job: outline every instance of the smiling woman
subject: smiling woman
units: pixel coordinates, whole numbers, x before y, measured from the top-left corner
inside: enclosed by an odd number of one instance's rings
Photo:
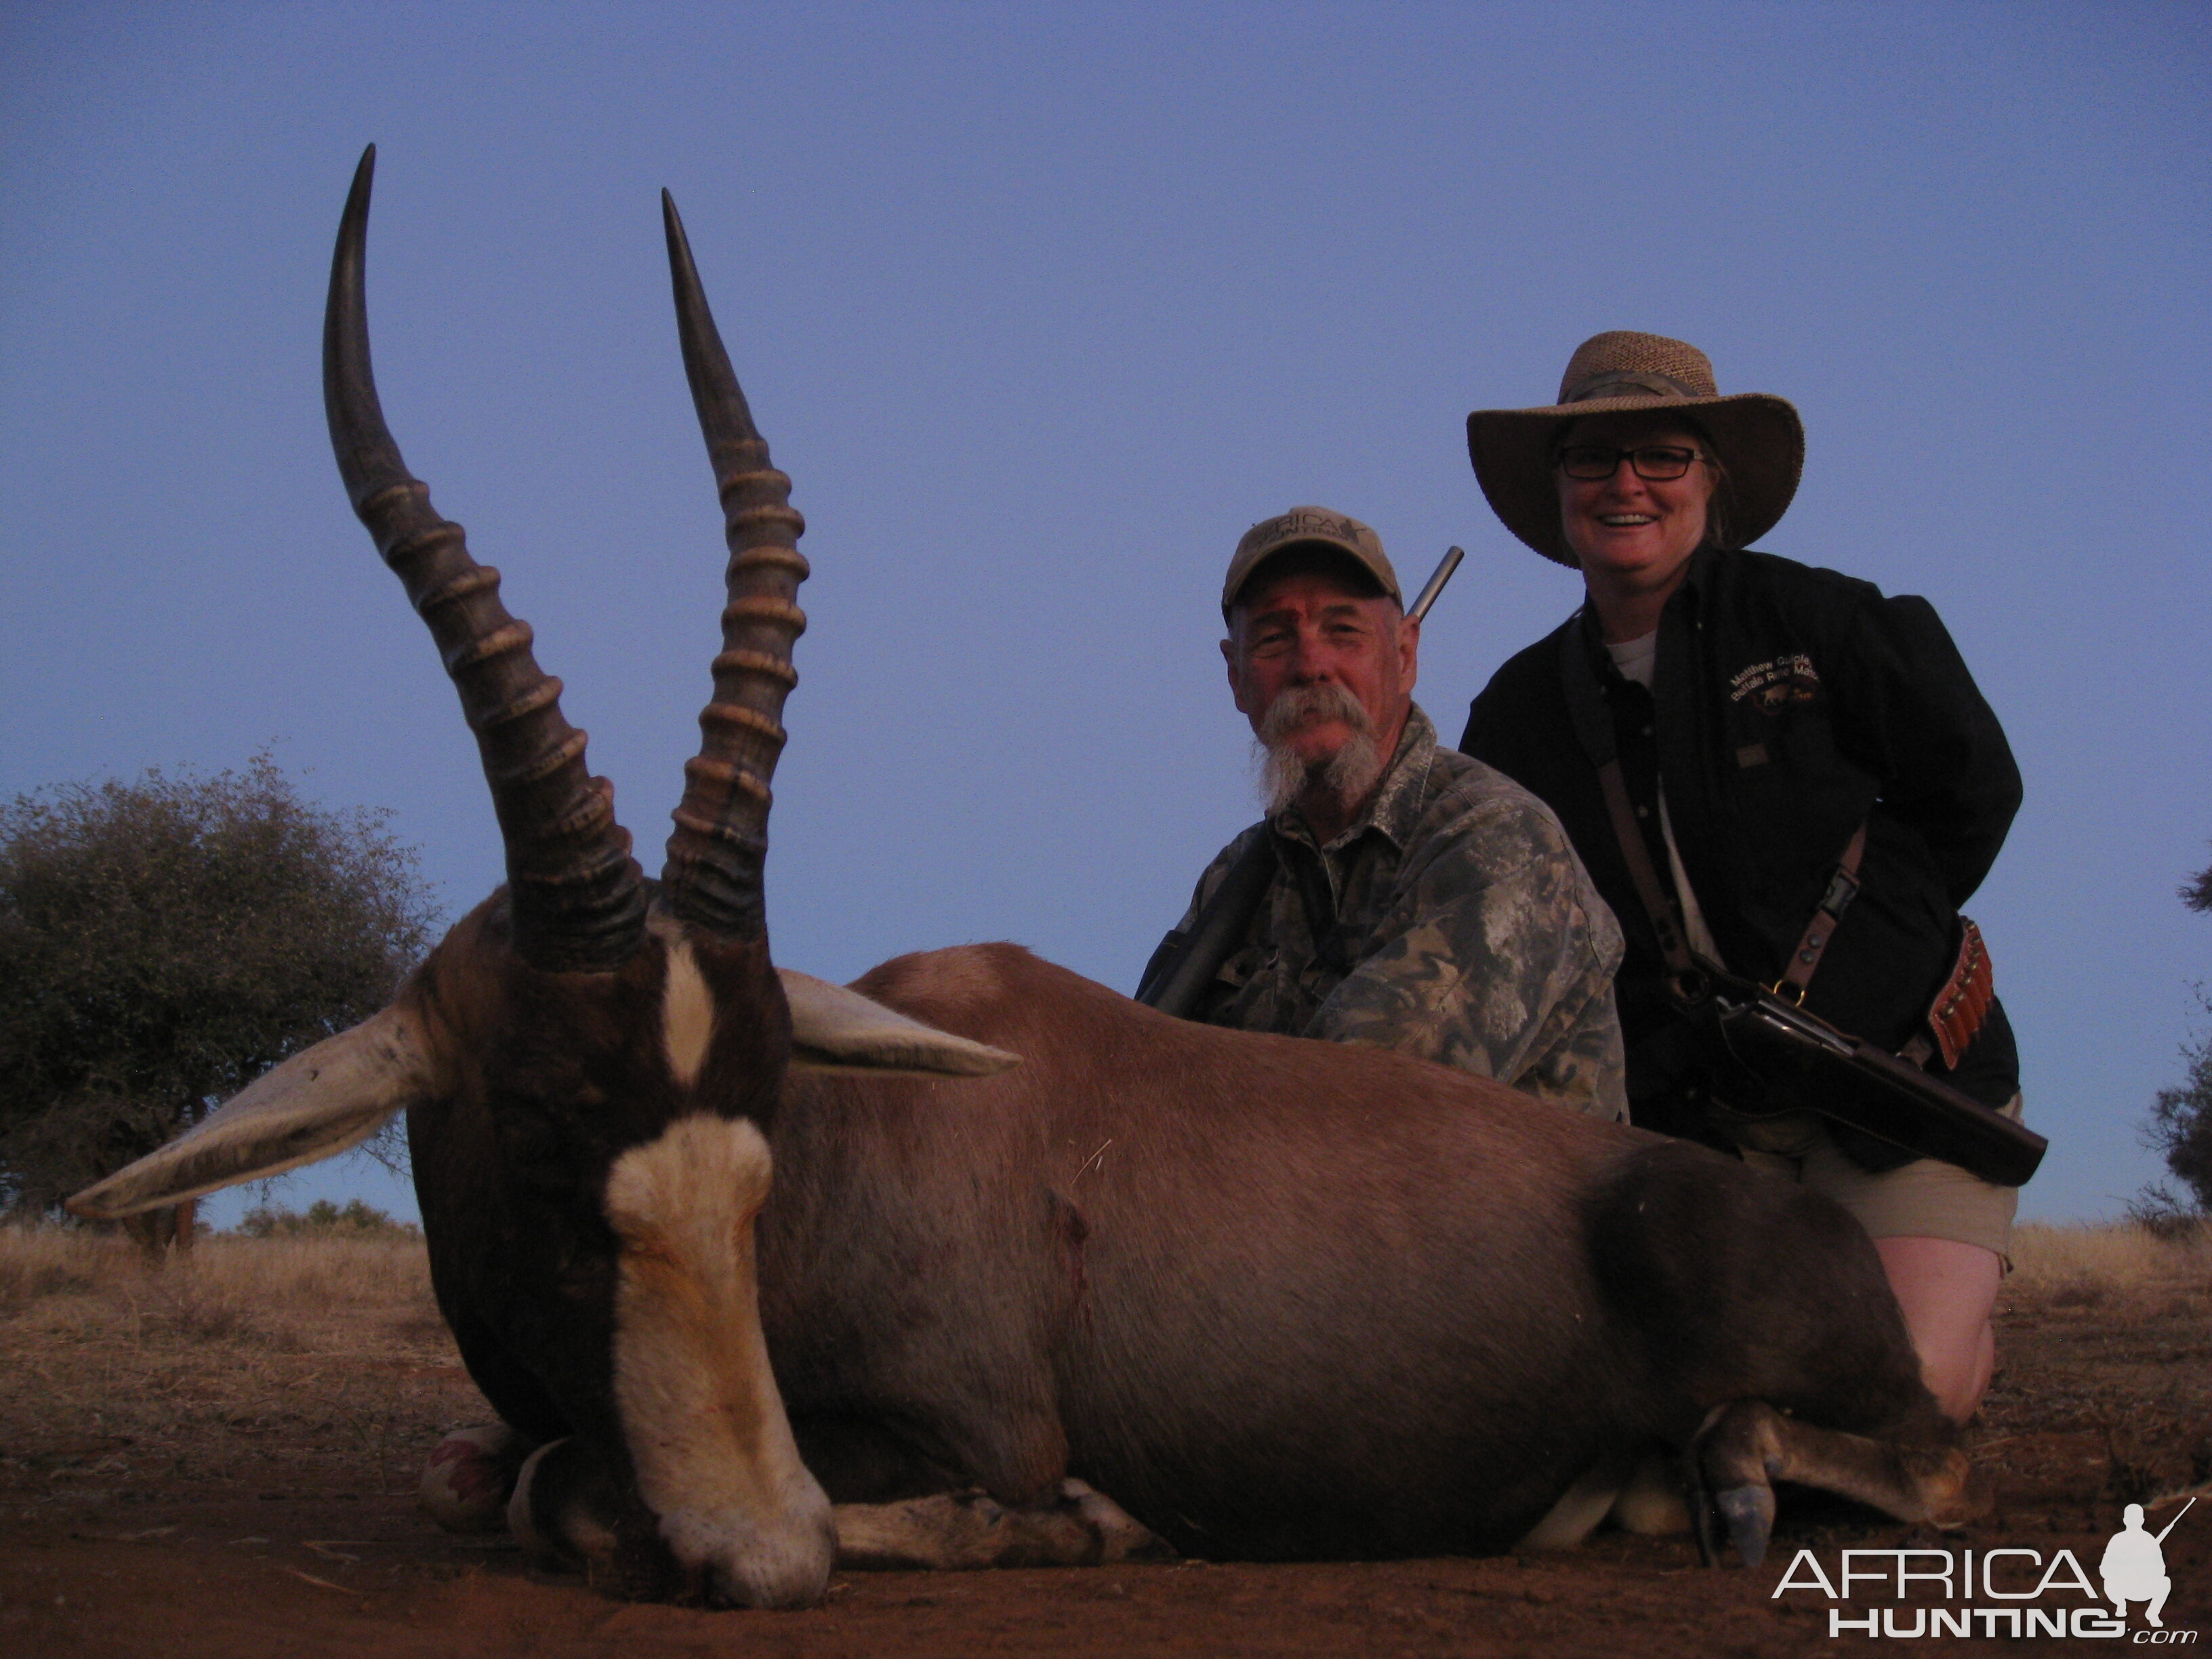
[[[1639,639],[1656,628],[1660,611],[1686,571],[1690,557],[1707,538],[1717,485],[1711,442],[1684,422],[1625,414],[1589,417],[1569,427],[1555,462],[1561,529],[1593,590],[1604,637],[1610,642]]]
[[[2018,1057],[1978,930],[1958,913],[1992,864],[2021,799],[2020,780],[2002,732],[1927,602],[1744,548],[1784,515],[1802,468],[1803,430],[1791,405],[1765,393],[1720,395],[1705,355],[1680,340],[1618,331],[1592,337],[1571,359],[1555,405],[1470,415],[1469,452],[1486,495],[1508,528],[1540,553],[1582,572],[1588,601],[1575,618],[1506,664],[1474,704],[1462,747],[1528,786],[1557,811],[1627,938],[1618,988],[1634,1121],[1717,1146],[1842,1202],[1874,1237],[1937,1399],[1955,1419],[1972,1416],[1994,1364],[1990,1318],[2017,1193],[1824,1115],[1819,1094],[1785,1098],[1714,1042],[1697,993],[1718,971],[1751,979],[1993,1108],[2018,1115]]]

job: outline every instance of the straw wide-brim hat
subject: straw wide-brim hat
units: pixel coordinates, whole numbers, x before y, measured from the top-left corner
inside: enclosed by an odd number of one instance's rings
[[[1579,563],[1563,538],[1553,453],[1565,428],[1575,419],[1614,413],[1682,414],[1707,433],[1728,483],[1719,500],[1728,545],[1743,547],[1766,533],[1784,515],[1797,488],[1803,460],[1802,424],[1793,405],[1778,397],[1760,393],[1718,394],[1710,361],[1697,348],[1678,340],[1626,330],[1595,335],[1577,349],[1567,367],[1555,405],[1525,409],[1476,410],[1468,416],[1468,448],[1478,481],[1491,506],[1514,536],[1548,558],[1573,568]]]

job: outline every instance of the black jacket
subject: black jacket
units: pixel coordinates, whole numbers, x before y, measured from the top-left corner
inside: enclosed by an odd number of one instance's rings
[[[2019,774],[2002,731],[1932,607],[1917,597],[1886,598],[1871,584],[1759,552],[1702,550],[1662,614],[1654,691],[1622,678],[1599,639],[1590,607],[1503,665],[1473,705],[1461,748],[1512,776],[1553,807],[1622,927],[1628,950],[1617,985],[1636,1121],[1690,1133],[1680,1091],[1696,1079],[1695,1046],[1663,993],[1658,940],[1633,887],[1591,763],[1570,721],[1565,652],[1583,652],[1613,714],[1618,751],[1632,801],[1655,808],[1660,779],[1683,864],[1727,968],[1767,983],[1780,976],[1856,826],[1870,825],[1860,888],[1815,975],[1805,1006],[1838,1027],[1895,1051],[1913,1035],[1954,960],[1956,915],[1991,866],[2022,797]],[[2001,1007],[1947,1079],[1986,1104],[2002,1105],[2018,1089],[2017,1048]],[[1654,809],[1642,819],[1662,881],[1668,869]]]

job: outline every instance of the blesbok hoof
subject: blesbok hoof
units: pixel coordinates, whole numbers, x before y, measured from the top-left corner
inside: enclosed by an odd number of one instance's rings
[[[506,1528],[508,1501],[532,1444],[502,1422],[461,1429],[446,1436],[432,1451],[423,1470],[419,1488],[419,1507],[444,1530],[465,1534],[494,1533]]]
[[[1070,1477],[1059,1483],[1060,1507],[1073,1513],[1097,1541],[1097,1553],[1090,1559],[1098,1565],[1129,1561],[1162,1561],[1177,1559],[1177,1552],[1164,1540],[1154,1534],[1111,1499],[1082,1480]]]
[[[562,1438],[535,1449],[521,1465],[507,1510],[507,1528],[535,1565],[554,1570],[611,1570],[616,1563],[618,1542],[613,1522],[617,1507],[595,1462],[574,1438]]]
[[[1972,1466],[1965,1454],[1955,1449],[1946,1449],[1941,1470],[1925,1478],[1924,1489],[1929,1500],[1929,1522],[1940,1528],[1954,1531],[1988,1516],[1994,1506],[1994,1494],[1988,1476]]]
[[[1732,1545],[1746,1569],[1757,1569],[1763,1561],[1775,1517],[1776,1504],[1771,1487],[1759,1485],[1732,1487],[1716,1493],[1713,1500],[1727,1528]]]

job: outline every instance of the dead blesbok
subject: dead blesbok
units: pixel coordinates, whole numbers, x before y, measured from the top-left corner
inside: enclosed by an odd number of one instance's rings
[[[72,1200],[80,1214],[118,1216],[337,1153],[404,1109],[437,1294],[469,1370],[507,1428],[451,1450],[490,1493],[446,1486],[450,1508],[494,1512],[629,1592],[785,1606],[820,1597],[834,1560],[954,1564],[1110,1558],[1146,1535],[1212,1557],[1323,1558],[1498,1550],[1586,1532],[1652,1448],[1679,1453],[1701,1522],[1716,1509],[1747,1560],[1765,1549],[1778,1478],[1831,1488],[1916,1521],[1964,1515],[1968,1468],[1927,1392],[1873,1247],[1841,1209],[1704,1150],[1551,1109],[1502,1085],[1374,1049],[1224,1030],[1170,1018],[1006,945],[898,957],[844,990],[774,968],[761,888],[769,791],[805,572],[786,477],[771,468],[705,304],[672,204],[665,212],[684,361],[727,519],[729,599],[712,695],[659,884],[646,881],[519,623],[399,460],[370,379],[362,277],[371,157],[365,157],[339,232],[325,331],[326,404],[351,501],[434,633],[478,740],[507,850],[508,883],[457,925],[382,1014],[282,1064],[186,1136]]]

